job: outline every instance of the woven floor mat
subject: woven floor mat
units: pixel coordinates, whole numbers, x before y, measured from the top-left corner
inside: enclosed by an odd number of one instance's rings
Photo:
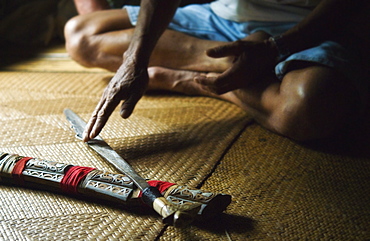
[[[206,181],[202,188],[206,189],[217,185],[219,190],[231,193],[234,198],[226,213],[206,225],[179,230],[170,227],[160,240],[172,240],[179,236],[184,240],[344,240],[370,240],[370,155],[369,134],[365,139],[359,138],[337,143],[334,147],[327,143],[320,144],[321,149],[299,145],[285,138],[274,135],[254,124],[249,126],[225,156],[221,163],[210,178]]]
[[[101,135],[121,155],[144,177],[185,184],[194,187],[203,182],[210,174],[232,142],[250,121],[246,114],[236,107],[228,103],[210,98],[163,95],[147,95],[139,102],[132,117],[126,120],[121,119],[117,111],[113,113]],[[0,72],[0,151],[90,167],[116,172],[112,167],[75,137],[63,114],[63,109],[69,107],[87,121],[108,81],[112,77],[112,73],[47,73],[27,72]],[[165,227],[158,216],[135,210],[129,210],[45,191],[26,189],[12,186],[0,185],[0,240],[55,240],[81,240],[85,239],[114,240],[154,240]],[[220,185],[208,187],[210,191],[219,191]]]
[[[0,49],[0,53],[3,57],[0,61],[0,70],[6,71],[37,72],[60,72],[64,73],[68,72],[91,73],[110,73],[105,70],[98,68],[86,68],[80,65],[71,59],[66,51],[63,43],[56,42],[50,46],[44,47],[26,48],[19,46],[10,46],[6,49]]]

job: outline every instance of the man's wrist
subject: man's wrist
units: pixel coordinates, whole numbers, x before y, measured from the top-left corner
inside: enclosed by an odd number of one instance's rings
[[[137,52],[132,53],[128,51],[126,51],[123,55],[124,62],[127,64],[128,63],[134,64],[135,66],[139,68],[144,67],[142,68],[147,68],[149,63],[149,57],[148,57],[144,54]]]
[[[281,35],[277,35],[277,36],[270,37],[269,40],[275,47],[277,51],[277,62],[279,62],[283,60],[293,53],[291,51],[289,48]]]

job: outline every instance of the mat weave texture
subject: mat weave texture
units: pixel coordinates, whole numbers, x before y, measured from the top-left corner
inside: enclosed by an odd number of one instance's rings
[[[226,191],[232,194],[233,200],[226,213],[212,222],[180,230],[170,227],[159,240],[175,240],[180,237],[184,240],[318,240],[357,240],[361,241],[370,240],[370,151],[368,139],[352,139],[341,144],[341,148],[337,147],[332,152],[314,149],[310,147],[298,145],[287,139],[270,133],[254,123],[248,127],[228,152],[213,174],[205,183],[202,188],[206,189],[217,185],[220,191]],[[330,146],[330,143],[322,143],[319,147]]]
[[[232,195],[233,201],[225,213],[205,223],[196,223],[189,227],[178,229],[162,225],[159,217],[144,210],[122,208],[91,200],[80,199],[50,192],[0,185],[0,240],[187,240],[344,240],[370,240],[370,121],[364,121],[364,128],[354,123],[352,131],[340,137],[305,145],[299,144],[270,132],[252,122],[248,115],[229,103],[208,98],[161,94],[157,95],[146,95],[139,103],[132,117],[123,121],[115,111],[101,136],[130,163],[143,177],[154,178]],[[94,167],[110,171],[115,171],[111,166],[76,139],[62,113],[64,108],[69,107],[84,118],[88,119],[112,73],[96,69],[85,69],[71,61],[62,48],[48,50],[27,61],[4,67],[0,75],[0,151],[10,152],[52,160]]]
[[[230,144],[250,120],[246,115],[236,107],[228,103],[210,98],[163,95],[147,95],[138,104],[133,115],[127,120],[122,119],[116,111],[111,117],[101,135],[118,153],[128,160],[133,167],[145,178],[157,179],[195,187],[201,184],[203,180],[209,176]],[[113,172],[117,171],[75,137],[63,114],[64,108],[70,108],[87,121],[112,74],[104,71],[89,73],[86,69],[82,71],[76,70],[72,71],[69,67],[42,71],[42,64],[36,63],[37,68],[25,68],[19,65],[9,67],[0,73],[0,151],[35,157],[48,160],[93,167]],[[5,208],[0,208],[0,239],[9,240],[84,240],[88,239],[111,240],[155,240],[165,227],[157,215],[141,210],[131,210],[53,193],[10,186],[0,185],[0,206]],[[218,191],[216,186],[209,191]],[[53,60],[48,58],[50,66]]]

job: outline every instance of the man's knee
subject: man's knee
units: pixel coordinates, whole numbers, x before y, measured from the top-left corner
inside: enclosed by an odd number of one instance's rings
[[[78,16],[69,20],[66,24],[64,30],[66,49],[71,58],[80,64],[87,67],[93,67],[92,61],[94,60],[94,55],[96,51],[91,47],[90,35],[86,31],[86,27],[83,20],[81,21],[82,16]]]
[[[278,118],[274,119],[273,127],[276,132],[282,135],[297,141],[305,141],[319,138],[323,137],[323,133],[313,129],[313,123],[308,119],[311,119],[310,114],[306,112],[301,108],[288,106],[290,107],[284,107],[278,115]]]
[[[274,124],[277,131],[281,134],[296,140],[303,141],[327,137],[342,129],[347,124],[350,118],[355,112],[356,106],[358,103],[356,99],[356,92],[347,79],[337,73],[333,70],[326,67],[316,66],[312,66],[307,68],[293,71],[286,75],[281,86],[281,94],[285,95],[282,102],[277,110]]]
[[[299,141],[303,141],[316,138],[316,133],[312,129],[312,122],[310,121],[312,113],[309,113],[306,108],[308,102],[303,98],[295,98],[294,101],[292,100],[280,103],[278,108],[274,111],[270,119],[271,125],[273,130],[279,134],[290,138]]]

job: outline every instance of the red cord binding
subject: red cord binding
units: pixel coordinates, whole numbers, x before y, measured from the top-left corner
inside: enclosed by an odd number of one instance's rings
[[[71,194],[76,194],[78,193],[77,188],[80,182],[85,178],[88,173],[95,169],[96,168],[77,166],[71,166],[67,171],[61,181],[60,186],[62,191]]]
[[[22,174],[22,173],[25,168],[27,162],[31,159],[34,159],[31,157],[24,157],[17,161],[12,171],[12,176],[15,182],[19,185],[24,186],[24,180]]]
[[[164,192],[170,187],[176,184],[174,183],[167,182],[155,180],[152,180],[148,181],[148,183],[149,185],[157,188],[161,194]],[[141,190],[138,196],[141,197],[142,195],[142,193]]]

